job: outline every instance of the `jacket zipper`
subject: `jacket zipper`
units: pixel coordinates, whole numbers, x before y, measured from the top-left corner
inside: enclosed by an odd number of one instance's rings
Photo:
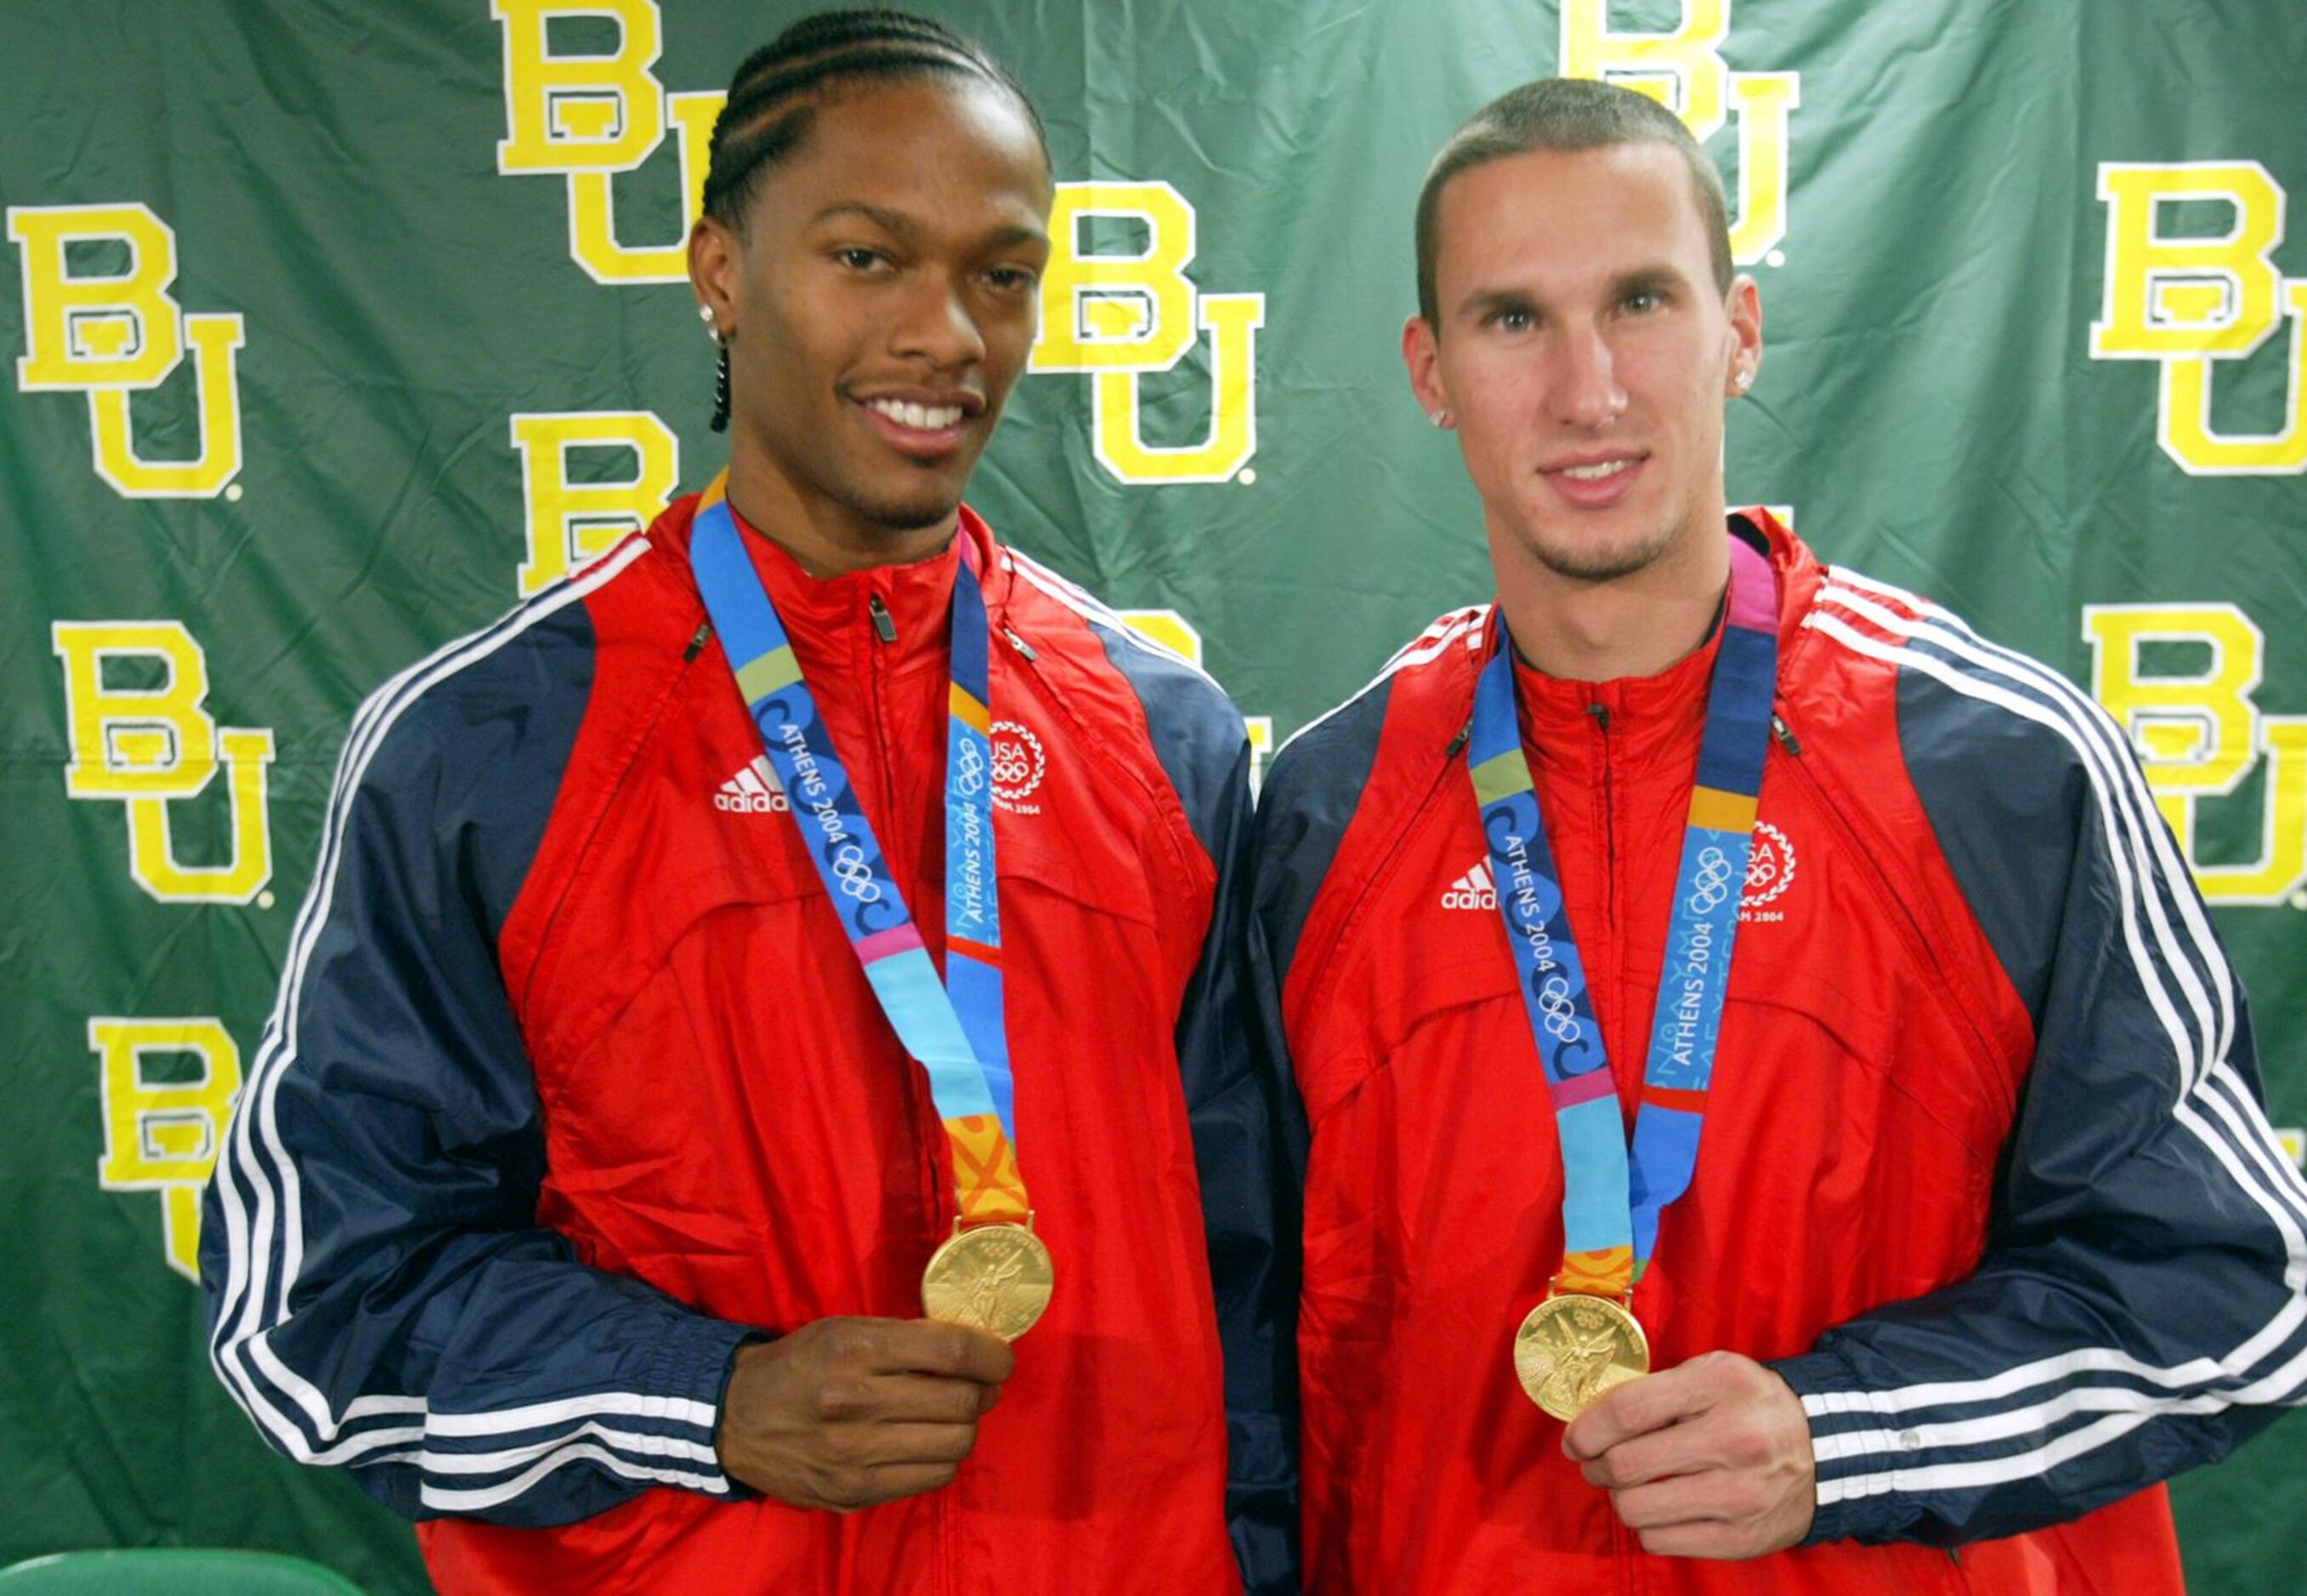
[[[875,745],[884,755],[879,761],[880,814],[895,821],[895,803],[885,696],[886,650],[896,644],[899,636],[894,618],[879,591],[868,591],[867,610],[877,645],[869,651],[868,678]],[[931,1239],[941,1241],[945,1220],[939,1174],[947,1149],[943,1128],[932,1105],[925,1117],[920,1111],[920,1091],[913,1094],[916,1123],[922,1131],[920,1144],[927,1154],[928,1179],[925,1187]],[[954,1510],[948,1492],[939,1492],[932,1510],[939,1552],[938,1589],[948,1592],[956,1588],[958,1555]]]
[[[1600,788],[1604,865],[1607,883],[1606,926],[1612,941],[1612,990],[1621,989],[1625,977],[1624,940],[1620,933],[1622,916],[1619,858],[1616,844],[1617,828],[1615,805],[1614,754],[1611,715],[1608,706],[1599,702],[1588,704],[1588,713],[1594,721],[1601,746]]]
[[[868,590],[867,610],[878,646],[868,651],[867,681],[870,729],[874,748],[880,756],[876,759],[878,807],[872,813],[881,816],[880,825],[893,828],[896,816],[890,759],[886,751],[891,747],[886,704],[884,649],[895,644],[899,637],[894,619],[879,591]],[[892,830],[885,833],[885,851],[896,842],[896,833]]]
[[[1608,706],[1596,702],[1588,705],[1587,712],[1595,723],[1602,749],[1601,781],[1603,804],[1606,858],[1615,866],[1615,817],[1613,814],[1611,719]],[[1613,918],[1615,922],[1615,870],[1612,876]]]

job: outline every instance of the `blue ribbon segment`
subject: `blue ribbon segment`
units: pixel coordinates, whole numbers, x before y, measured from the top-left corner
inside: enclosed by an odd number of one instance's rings
[[[1689,1189],[1716,1058],[1769,731],[1777,668],[1777,577],[1764,557],[1735,535],[1730,538],[1731,579],[1676,887],[1664,967],[1651,1023],[1642,1099],[1629,1150],[1617,1092],[1521,738],[1512,656],[1502,613],[1477,685],[1467,758],[1522,998],[1552,1101],[1564,1166],[1565,1288],[1623,1293],[1639,1279],[1654,1250],[1661,1211]]]
[[[982,589],[965,550],[956,571],[950,622],[951,671],[946,777],[948,978],[941,983],[793,654],[788,636],[750,558],[725,499],[709,491],[692,522],[691,569],[765,749],[786,791],[813,864],[875,994],[905,1049],[924,1067],[940,1119],[950,1122],[991,1114],[1014,1145],[1013,1083],[1007,1045],[989,738],[989,625]]]

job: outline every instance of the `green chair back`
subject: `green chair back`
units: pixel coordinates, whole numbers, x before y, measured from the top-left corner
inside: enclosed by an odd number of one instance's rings
[[[360,1588],[330,1569],[302,1558],[262,1552],[198,1549],[137,1549],[72,1552],[32,1559],[0,1570],[0,1596],[363,1596]]]

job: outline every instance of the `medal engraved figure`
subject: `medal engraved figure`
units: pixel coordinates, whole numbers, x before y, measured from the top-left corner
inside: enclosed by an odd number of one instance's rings
[[[1052,1296],[1052,1273],[1050,1258],[1029,1229],[1001,1224],[958,1234],[934,1254],[923,1277],[924,1310],[930,1319],[983,1329],[1008,1342],[1017,1339],[1041,1319]]]
[[[1015,1332],[1004,1332],[1003,1326],[1012,1316],[1005,1301],[1008,1288],[1024,1271],[1025,1260],[1020,1257],[1014,1257],[980,1276],[969,1291],[963,1312],[969,1323],[1007,1336]]]
[[[1605,1392],[1640,1374],[1635,1350],[1621,1322],[1572,1298],[1556,1298],[1559,1311],[1531,1315],[1517,1339],[1515,1357],[1521,1381],[1540,1407],[1560,1418],[1574,1417]]]

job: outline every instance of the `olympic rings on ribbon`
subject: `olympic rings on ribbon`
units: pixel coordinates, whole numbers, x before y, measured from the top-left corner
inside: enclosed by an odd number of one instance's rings
[[[881,888],[875,880],[873,868],[867,863],[862,849],[853,842],[840,847],[833,856],[830,869],[842,892],[854,900],[865,903],[878,902],[882,895]]]
[[[1566,982],[1559,974],[1548,977],[1538,988],[1537,1001],[1547,1031],[1564,1045],[1574,1045],[1582,1034],[1582,1028],[1576,1015],[1576,1007]]]
[[[1691,913],[1702,915],[1710,914],[1728,898],[1732,870],[1729,861],[1720,848],[1710,845],[1700,853],[1694,875],[1694,887],[1686,902]]]
[[[987,759],[975,738],[964,738],[957,743],[954,779],[956,789],[966,796],[974,797],[986,784]]]

